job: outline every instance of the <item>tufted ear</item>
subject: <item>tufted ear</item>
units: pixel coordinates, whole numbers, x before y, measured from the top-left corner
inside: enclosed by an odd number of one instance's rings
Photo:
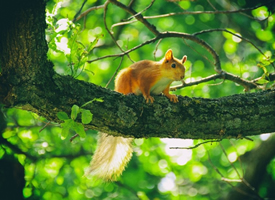
[[[173,54],[171,49],[170,49],[166,52],[165,57],[165,58],[168,62],[169,61],[173,59]]]
[[[185,54],[182,59],[182,64],[184,64],[186,62],[187,58],[187,56]]]

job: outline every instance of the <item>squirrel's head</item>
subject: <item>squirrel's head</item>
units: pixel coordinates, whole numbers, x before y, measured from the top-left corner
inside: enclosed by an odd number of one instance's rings
[[[183,79],[185,75],[185,70],[184,63],[186,62],[187,58],[187,57],[185,54],[181,60],[174,58],[171,48],[166,53],[164,58],[162,61],[162,72],[164,72],[166,77],[175,81],[179,81]]]

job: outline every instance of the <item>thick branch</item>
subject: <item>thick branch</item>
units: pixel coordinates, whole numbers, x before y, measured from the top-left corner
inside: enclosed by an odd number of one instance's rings
[[[180,97],[177,104],[170,103],[166,97],[156,97],[155,104],[146,104],[143,98],[132,95],[126,97],[118,93],[81,81],[75,80],[68,76],[63,76],[55,75],[52,80],[54,84],[42,91],[38,88],[28,92],[28,94],[24,93],[25,88],[17,86],[13,88],[12,95],[8,96],[5,100],[0,100],[7,105],[12,102],[14,107],[16,105],[37,113],[52,121],[60,122],[57,118],[56,114],[60,111],[66,111],[69,115],[72,104],[76,104],[80,106],[86,102],[95,98],[104,97],[104,103],[96,102],[86,107],[94,114],[93,121],[86,127],[117,135],[125,135],[137,137],[163,137],[203,139],[210,138],[221,138],[240,137],[275,131],[275,91],[271,91],[248,94],[242,94],[215,99],[211,99]],[[52,96],[46,95],[50,92],[56,95]]]

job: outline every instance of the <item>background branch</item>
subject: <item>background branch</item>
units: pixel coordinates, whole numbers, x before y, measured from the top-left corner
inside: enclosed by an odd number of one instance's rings
[[[223,10],[207,11],[188,11],[173,13],[164,14],[160,15],[152,16],[144,16],[144,19],[153,19],[167,17],[175,16],[180,15],[191,15],[208,14],[230,14],[239,13],[247,11],[253,10],[262,6],[264,5],[259,5],[249,8],[244,8],[236,10],[232,10],[230,11],[226,10],[222,11]]]
[[[262,175],[265,174],[265,173],[267,166],[274,157],[275,153],[274,143],[275,141],[275,136],[274,134],[267,140],[262,142],[258,147],[253,150],[242,156],[241,155],[241,160],[248,166],[246,170],[244,176],[244,178],[257,192],[261,183],[265,177]],[[246,199],[247,197],[241,193],[237,192],[236,191],[236,190],[231,190],[228,194],[226,200],[230,200],[232,199],[239,200]],[[239,190],[241,190],[248,193],[251,193],[251,188],[246,185],[247,184],[241,183],[235,187]],[[266,190],[270,190],[269,186],[267,186]]]
[[[84,13],[79,14],[79,16],[75,15],[73,22],[75,22],[83,18],[84,17],[85,17],[92,11],[100,9],[103,9],[105,5],[103,4],[104,5],[95,6],[90,8],[83,12]]]
[[[248,39],[232,32],[226,29],[211,29],[207,30],[203,30],[199,32],[195,33],[192,34],[196,36],[198,35],[211,32],[220,31],[229,33],[249,43],[256,49],[266,58],[269,58],[261,51],[262,50],[258,47],[252,42]]]

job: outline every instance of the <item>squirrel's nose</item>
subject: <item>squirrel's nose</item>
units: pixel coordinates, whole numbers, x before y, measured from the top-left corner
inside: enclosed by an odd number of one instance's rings
[[[183,79],[184,77],[184,75],[179,78]]]

